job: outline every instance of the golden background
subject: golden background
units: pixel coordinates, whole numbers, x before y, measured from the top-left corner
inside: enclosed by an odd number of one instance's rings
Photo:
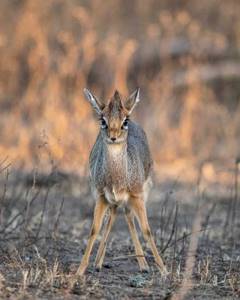
[[[157,169],[169,164],[173,173],[178,173],[185,166],[192,167],[207,162],[218,161],[222,163],[235,160],[240,152],[240,21],[239,17],[240,1],[207,1],[125,1],[121,0],[99,1],[54,0],[46,1],[10,1],[2,0],[0,6],[0,158],[9,160],[14,167],[31,170],[37,168],[45,172],[56,169],[85,174],[89,152],[97,134],[98,126],[91,108],[83,96],[82,88],[87,87],[102,100],[106,100],[116,88],[125,97],[137,87],[141,88],[141,101],[133,117],[141,123],[147,133]],[[213,170],[208,165],[209,177]]]

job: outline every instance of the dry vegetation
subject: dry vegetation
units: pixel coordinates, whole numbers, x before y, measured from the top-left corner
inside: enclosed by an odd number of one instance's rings
[[[86,244],[86,240],[92,217],[93,202],[86,179],[63,174],[57,178],[52,176],[44,177],[36,174],[26,175],[6,170],[1,172],[2,193],[1,198],[0,241],[1,260],[0,265],[0,294],[2,298],[8,297],[22,299],[87,299],[129,299],[133,298],[160,299],[209,299],[236,298],[240,296],[240,254],[239,233],[240,229],[238,195],[237,194],[239,178],[238,171],[226,197],[220,194],[210,195],[207,189],[202,189],[202,178],[200,173],[197,184],[182,184],[177,180],[157,183],[152,193],[148,211],[156,242],[165,260],[169,273],[167,277],[161,277],[150,251],[145,247],[146,257],[150,265],[150,273],[143,273],[139,271],[132,243],[123,216],[120,214],[110,239],[104,265],[102,271],[98,272],[93,268],[93,261],[98,247],[94,247],[94,253],[85,277],[80,279],[74,277]]]
[[[97,0],[53,0],[49,1],[31,0],[1,0],[0,5],[0,235],[0,297],[31,299],[55,298],[59,299],[100,298],[114,299],[123,298],[170,299],[195,299],[235,298],[240,297],[240,233],[239,175],[240,147],[240,2],[236,0],[168,1],[143,1],[109,0],[105,2]],[[155,162],[155,186],[149,202],[150,221],[157,241],[158,248],[162,251],[170,273],[167,278],[161,278],[148,251],[146,251],[151,268],[150,274],[141,274],[138,269],[131,242],[123,218],[119,218],[109,244],[104,270],[98,274],[91,265],[86,277],[72,287],[74,280],[73,276],[84,248],[91,218],[93,202],[88,185],[87,170],[87,158],[98,129],[91,109],[83,97],[82,90],[86,86],[102,99],[106,100],[116,87],[125,96],[139,85],[141,89],[142,101],[136,111],[134,118],[142,124],[148,135]]]

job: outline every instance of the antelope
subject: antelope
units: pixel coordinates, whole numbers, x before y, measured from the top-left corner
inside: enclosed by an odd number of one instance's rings
[[[101,229],[105,214],[109,212],[95,261],[95,265],[98,270],[102,268],[106,247],[108,237],[115,220],[117,212],[117,207],[123,206],[126,220],[132,240],[134,245],[136,257],[141,271],[148,271],[149,267],[144,255],[137,233],[135,225],[135,216],[137,219],[145,240],[149,245],[154,257],[157,266],[162,274],[166,274],[167,272],[162,259],[159,254],[153,238],[149,224],[145,205],[149,191],[152,185],[151,175],[153,162],[151,156],[146,135],[141,126],[131,120],[130,117],[135,107],[140,100],[138,87],[124,102],[117,89],[108,102],[104,104],[97,99],[88,89],[84,89],[84,93],[86,98],[90,103],[100,119],[100,127],[98,136],[89,156],[91,186],[95,195],[96,201],[91,229],[85,252],[82,258],[81,263],[77,271],[77,275],[83,275],[89,263],[89,260],[94,243]]]

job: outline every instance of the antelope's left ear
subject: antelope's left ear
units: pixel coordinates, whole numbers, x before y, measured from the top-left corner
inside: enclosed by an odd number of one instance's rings
[[[130,115],[137,104],[140,100],[140,88],[137,88],[128,98],[125,103],[125,107],[127,110],[129,114]]]

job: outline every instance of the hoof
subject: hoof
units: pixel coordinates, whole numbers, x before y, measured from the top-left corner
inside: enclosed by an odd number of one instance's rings
[[[166,277],[170,274],[165,267],[164,269],[160,270],[161,275],[162,277]]]
[[[100,266],[96,266],[95,269],[98,273],[99,272],[101,271],[101,267]]]
[[[140,272],[145,273],[149,273],[150,272],[149,267],[146,267],[140,270],[142,271]]]

